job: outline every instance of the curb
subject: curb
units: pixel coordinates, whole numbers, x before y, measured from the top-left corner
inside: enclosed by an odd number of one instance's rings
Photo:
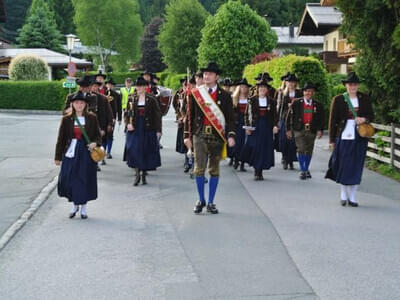
[[[31,110],[13,109],[0,109],[0,113],[7,113],[24,114],[28,114],[47,115],[62,115],[62,112],[60,111],[41,110]]]
[[[48,198],[53,191],[56,187],[58,182],[58,176],[55,176],[52,181],[45,186],[31,204],[29,208],[14,222],[0,238],[0,251],[4,249],[4,248],[8,243],[17,233],[28,221]]]

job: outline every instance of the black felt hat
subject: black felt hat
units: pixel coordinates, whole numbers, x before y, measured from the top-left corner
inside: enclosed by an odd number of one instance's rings
[[[251,86],[248,82],[246,78],[244,78],[237,82],[237,85],[245,85],[249,87],[251,87]]]
[[[150,75],[153,79],[154,74],[151,72],[147,70],[146,70],[140,74],[140,77],[143,77],[145,75]]]
[[[204,73],[205,72],[212,72],[218,74],[216,75],[220,75],[222,73],[217,64],[218,63],[212,62],[211,62],[204,68],[200,69],[200,71]]]
[[[259,75],[254,79],[258,81],[260,80],[264,80],[264,79],[268,81],[269,83],[269,81],[273,81],[273,79],[269,74],[268,72],[263,72],[265,73],[259,73]]]
[[[105,80],[107,77],[107,75],[102,73],[102,71],[99,71],[99,73],[93,76],[97,77],[100,76],[104,78]]]
[[[139,76],[136,80],[134,85],[137,86],[148,86],[149,84],[150,83],[141,76]]]
[[[76,93],[75,93],[71,99],[70,98],[70,102],[73,102],[78,100],[85,101],[87,104],[88,102],[88,98],[80,91]]]
[[[310,89],[314,89],[316,92],[317,88],[314,84],[310,83],[305,83],[305,84],[302,90],[304,91],[305,90]]]
[[[181,78],[180,81],[181,84],[185,83],[187,80],[187,78],[185,77],[183,78]]]
[[[266,86],[268,89],[271,88],[271,85],[270,85],[268,80],[264,78],[265,79],[263,79],[258,83],[257,84],[258,88],[260,86]]]
[[[113,79],[114,78],[108,78],[110,79],[105,82],[107,85],[108,83],[113,85],[117,85],[116,84]]]
[[[226,78],[222,80],[221,83],[223,86],[232,86],[232,82],[230,78]]]
[[[87,87],[91,85],[91,76],[85,75],[81,78],[77,78],[76,80],[76,82],[79,86],[86,87]]]
[[[358,77],[355,72],[350,72],[347,77],[346,79],[342,80],[343,85],[344,84],[351,83],[361,83],[360,79]]]
[[[285,80],[286,82],[287,78],[292,74],[289,72],[287,73],[280,78],[283,82]]]
[[[290,74],[290,75],[286,77],[285,81],[292,82],[299,82],[299,80],[296,76],[295,74]]]
[[[97,76],[98,75],[93,75],[95,76],[91,76],[90,81],[90,85],[97,85],[101,86],[102,84],[103,83],[96,80]]]

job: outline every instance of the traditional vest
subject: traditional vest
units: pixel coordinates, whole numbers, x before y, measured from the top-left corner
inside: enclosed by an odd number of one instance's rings
[[[312,102],[311,105],[307,105],[306,101],[304,101],[303,106],[304,110],[303,117],[303,124],[310,124],[312,122],[313,116],[313,111],[314,107]]]
[[[218,88],[217,90],[216,90],[212,93],[210,95],[211,97],[214,101],[215,103],[217,99]],[[211,124],[209,120],[207,119],[209,118],[204,117],[203,121],[203,125],[206,126],[210,126]]]

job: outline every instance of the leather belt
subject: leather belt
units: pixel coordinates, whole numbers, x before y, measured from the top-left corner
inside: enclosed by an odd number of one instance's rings
[[[310,123],[306,123],[305,125],[304,123],[304,128],[306,131],[310,131],[311,129],[311,124]]]
[[[213,126],[209,125],[205,125],[204,127],[203,125],[203,133],[209,135],[213,134]]]

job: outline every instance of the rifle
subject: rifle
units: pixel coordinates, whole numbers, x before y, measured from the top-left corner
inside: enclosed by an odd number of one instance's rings
[[[186,90],[186,95],[187,107],[187,111],[186,115],[188,124],[189,140],[192,141],[192,132],[191,113],[190,96],[191,92],[190,79],[190,71],[188,67],[187,68]],[[188,149],[187,155],[190,157],[192,156],[192,149]]]

